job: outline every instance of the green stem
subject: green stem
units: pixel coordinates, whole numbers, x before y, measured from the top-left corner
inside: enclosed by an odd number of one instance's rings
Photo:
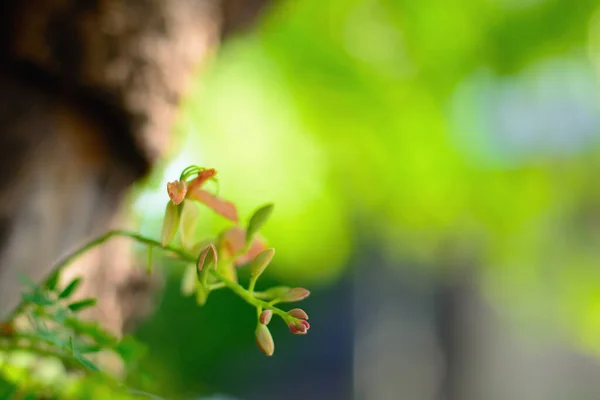
[[[215,278],[224,283],[227,287],[244,300],[248,303],[258,308],[269,309],[281,317],[287,322],[291,317],[285,311],[273,306],[270,304],[253,296],[250,292],[240,285],[228,279],[223,275],[218,272],[213,270],[211,272]]]
[[[85,253],[114,237],[127,237],[139,243],[158,248],[175,255],[183,261],[194,263],[198,260],[183,250],[170,245],[164,245],[158,241],[133,232],[122,230],[112,230],[92,240],[70,254],[58,261],[51,270],[50,276],[54,273],[63,269]],[[231,290],[248,303],[258,308],[270,309],[287,323],[291,318],[285,311],[273,306],[273,305],[259,299],[261,293],[252,293],[237,283],[232,281],[217,271],[211,270],[211,274],[222,284]],[[11,320],[23,310],[28,303],[23,300],[11,314],[7,320]]]
[[[54,273],[56,273],[63,269],[85,253],[114,237],[120,236],[123,237],[128,237],[140,243],[146,244],[150,246],[159,247],[189,261],[195,261],[189,259],[189,256],[179,249],[169,245],[164,245],[156,240],[150,239],[136,233],[122,230],[115,230],[107,232],[103,235],[96,238],[89,242],[60,260],[54,265],[45,281]],[[23,311],[28,302],[22,301],[13,311],[6,320],[8,321],[14,319],[17,315]]]
[[[254,294],[254,291],[257,280],[258,277],[252,276],[250,279],[249,285],[248,288],[248,292],[251,292],[249,293]]]
[[[226,285],[222,282],[217,282],[219,283],[215,283],[208,286],[208,289],[212,291],[215,290],[221,289],[226,287]]]

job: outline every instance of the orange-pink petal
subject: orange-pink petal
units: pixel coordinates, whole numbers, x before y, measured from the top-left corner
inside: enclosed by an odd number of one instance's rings
[[[228,258],[232,257],[237,253],[243,250],[245,246],[245,239],[246,235],[244,230],[239,227],[232,227],[223,233],[221,240],[222,251],[226,253]]]
[[[191,182],[189,186],[190,190],[194,189],[198,189],[202,187],[205,183],[216,175],[216,170],[214,169],[205,169],[200,172],[199,173],[197,177]]]
[[[197,188],[189,188],[187,197],[190,199],[196,200],[211,208],[217,213],[234,222],[238,223],[238,216],[236,207],[230,202],[222,199],[205,190],[195,187]]]
[[[244,265],[249,263],[260,253],[267,248],[267,243],[263,240],[257,237],[255,237],[252,242],[249,249],[246,253],[239,256],[235,261],[235,265],[238,266]]]

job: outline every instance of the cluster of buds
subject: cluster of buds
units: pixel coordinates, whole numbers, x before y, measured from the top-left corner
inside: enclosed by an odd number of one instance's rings
[[[299,308],[288,311],[288,315],[296,319],[288,324],[290,331],[294,334],[306,334],[311,325],[308,322],[308,316],[305,311]]]
[[[274,312],[270,309],[262,311],[259,315],[258,322],[255,333],[256,342],[258,346],[267,356],[271,356],[274,352],[274,342],[271,334],[267,326],[270,322]],[[290,330],[294,334],[306,334],[310,328],[310,324],[307,321],[309,317],[305,311],[299,308],[296,308],[289,311],[284,315],[281,316],[287,324]]]
[[[167,184],[167,191],[170,199],[167,205],[161,239],[163,245],[168,245],[179,231],[182,245],[198,257],[195,270],[187,274],[182,285],[186,294],[195,293],[198,305],[204,305],[211,290],[216,290],[229,284],[249,303],[256,307],[258,318],[255,336],[258,347],[269,357],[274,353],[274,342],[268,326],[274,314],[282,318],[293,334],[306,334],[310,327],[307,313],[298,307],[287,312],[276,307],[277,303],[287,303],[300,301],[309,296],[310,292],[304,288],[275,287],[262,292],[255,292],[255,285],[274,257],[275,250],[268,247],[265,241],[257,234],[272,212],[274,206],[270,204],[260,208],[253,214],[245,228],[238,226],[238,214],[235,205],[205,190],[204,185],[210,180],[215,180],[216,170],[190,166],[183,171],[179,180]],[[235,224],[223,232],[213,240],[205,241],[186,246],[187,239],[192,238],[197,217],[196,205],[191,202],[204,204]],[[250,263],[250,280],[247,290],[237,283],[237,269]],[[222,282],[217,282],[217,276]]]
[[[270,322],[274,313],[273,309],[268,309],[261,311],[259,307],[258,322],[255,333],[256,342],[258,346],[267,356],[271,356],[274,352],[274,342],[271,334],[267,326]],[[278,314],[287,325],[290,331],[294,334],[306,334],[310,328],[308,320],[308,315],[303,309],[295,308],[286,313],[278,309]],[[289,302],[302,300],[307,297],[310,293],[307,289],[301,288],[293,288],[286,291],[280,291],[281,296],[271,300],[269,304],[274,304],[280,302]]]
[[[258,346],[267,356],[271,356],[274,351],[274,342],[271,334],[267,326],[271,320],[275,309],[270,308],[263,310],[259,307],[258,310],[258,322],[255,333],[256,342]],[[260,294],[270,300],[268,304],[272,306],[278,303],[290,302],[294,302],[302,300],[309,296],[310,292],[304,288],[298,288],[276,287]],[[299,308],[295,308],[286,313],[281,310],[277,309],[279,315],[288,326],[291,332],[295,334],[306,334],[311,325],[307,321],[308,317],[307,313],[303,310]],[[257,280],[269,264],[273,257],[274,253],[274,249],[267,249],[258,254],[251,265],[251,277],[249,287],[249,291],[253,293],[254,286]]]

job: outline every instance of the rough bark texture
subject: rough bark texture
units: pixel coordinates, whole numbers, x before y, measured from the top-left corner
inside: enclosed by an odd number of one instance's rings
[[[19,287],[16,275],[22,273],[39,280],[48,274],[50,266],[62,255],[91,236],[101,233],[110,227],[127,227],[126,219],[118,216],[126,190],[131,184],[145,175],[167,146],[177,105],[195,69],[217,45],[224,32],[230,32],[254,19],[265,1],[203,0],[5,0],[0,6],[0,90],[4,97],[0,105],[0,215],[0,317],[18,302]],[[134,293],[145,292],[154,285],[131,262],[128,242],[115,241],[89,255],[71,268],[69,274],[86,274],[85,295],[100,295],[99,314],[117,334],[138,313],[132,303],[141,303]]]

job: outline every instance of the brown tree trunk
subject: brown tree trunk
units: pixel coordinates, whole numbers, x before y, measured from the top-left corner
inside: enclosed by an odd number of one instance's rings
[[[253,19],[267,0],[4,0],[0,6],[0,105],[0,235],[0,318],[18,302],[20,290],[17,277],[20,272],[38,281],[48,274],[53,262],[86,239],[111,227],[124,227],[126,220],[121,216],[123,197],[131,184],[145,175],[167,148],[175,110],[192,74],[207,55],[215,49],[221,37]],[[132,265],[128,242],[116,240],[76,263],[69,274],[85,274],[85,295],[99,296],[100,302],[97,312],[111,329],[118,333],[135,313],[131,293],[150,287],[144,275]]]

